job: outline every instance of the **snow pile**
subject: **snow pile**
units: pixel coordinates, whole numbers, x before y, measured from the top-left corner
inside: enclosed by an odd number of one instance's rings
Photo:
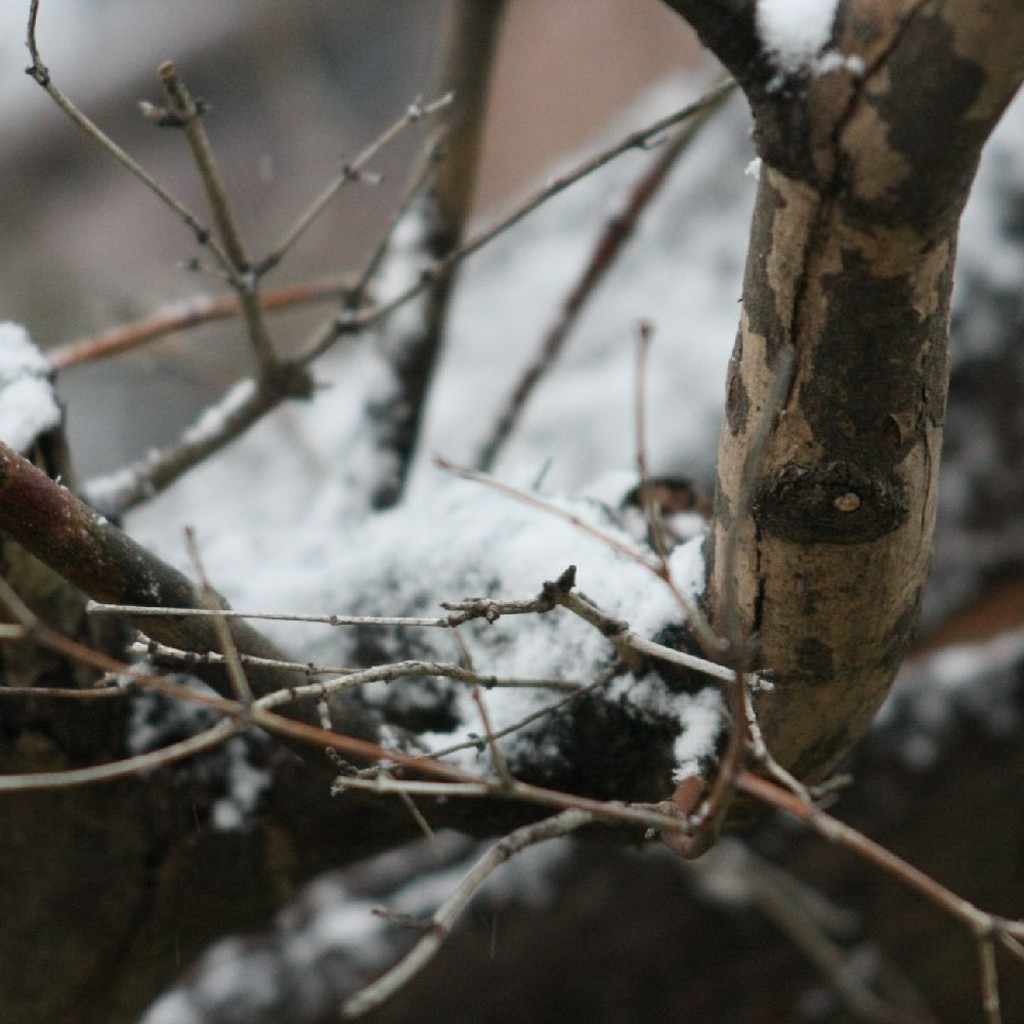
[[[136,537],[187,571],[179,524],[194,523],[207,573],[236,608],[327,614],[425,615],[439,612],[439,602],[467,597],[528,598],[574,563],[580,587],[600,606],[649,638],[683,617],[679,605],[652,573],[557,517],[438,471],[430,457],[435,450],[464,463],[473,458],[509,392],[590,256],[593,242],[653,155],[640,151],[627,154],[544,206],[468,263],[453,303],[450,339],[435,382],[408,498],[397,510],[366,518],[365,483],[380,478],[379,456],[366,441],[365,402],[382,373],[376,345],[345,343],[315,371],[323,387],[311,403],[282,408],[209,464],[130,518]],[[636,482],[634,399],[636,324],[643,317],[656,326],[647,384],[648,457],[654,473],[688,475],[710,490],[728,353],[733,342],[753,184],[742,172],[752,158],[746,112],[738,101],[708,127],[643,220],[631,244],[582,318],[563,356],[537,390],[496,474],[611,533],[640,551],[620,499]],[[499,676],[559,678],[588,685],[613,661],[614,649],[593,627],[560,610],[461,629],[478,671]],[[459,656],[449,633],[422,629],[338,631],[318,626],[266,626],[277,642],[303,659],[337,665],[373,650],[452,662]],[[720,725],[716,698],[673,693],[654,676],[609,685],[606,697],[626,714],[677,722],[677,755],[688,768],[709,750]],[[420,679],[369,686],[365,699],[392,719],[414,718],[425,703],[448,708],[448,719],[422,737],[433,749],[468,741],[483,728],[464,685]],[[513,725],[556,701],[549,689],[491,689],[485,697],[496,730]],[[665,84],[595,149],[693,99],[693,85]],[[672,554],[677,584],[694,596],[704,587],[700,542]],[[504,743],[512,760],[543,735],[544,720],[534,730],[514,733]],[[475,747],[459,756],[479,768]],[[390,273],[411,280],[409,266]],[[380,347],[394,342],[387,327]]]

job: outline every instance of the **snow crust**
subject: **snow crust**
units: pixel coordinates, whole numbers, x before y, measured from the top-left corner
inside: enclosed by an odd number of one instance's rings
[[[0,440],[20,453],[25,453],[42,433],[59,425],[61,416],[50,378],[52,367],[31,340],[28,333],[21,325],[10,322],[0,322]]]

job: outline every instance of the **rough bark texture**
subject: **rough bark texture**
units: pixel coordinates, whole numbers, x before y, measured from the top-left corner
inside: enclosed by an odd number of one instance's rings
[[[769,672],[776,688],[757,697],[758,715],[770,748],[782,764],[811,781],[827,776],[870,724],[913,637],[930,557],[948,374],[947,334],[957,226],[983,143],[1020,82],[1024,12],[1018,3],[840,3],[829,48],[843,58],[833,69],[785,76],[755,47],[753,5],[673,2],[736,75],[751,100],[762,167],[746,271],[742,319],[729,373],[727,416],[720,442],[714,556],[708,599],[719,631],[757,640],[756,666]]]

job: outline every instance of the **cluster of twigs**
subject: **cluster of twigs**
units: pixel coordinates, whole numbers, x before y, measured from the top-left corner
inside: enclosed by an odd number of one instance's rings
[[[216,723],[188,738],[145,754],[83,768],[0,777],[0,793],[94,784],[170,764],[218,746],[251,727],[376,765],[373,769],[337,777],[335,793],[364,789],[379,794],[503,799],[552,809],[552,816],[512,832],[490,849],[434,915],[423,937],[397,966],[344,1004],[345,1014],[356,1017],[385,1001],[430,960],[473,895],[499,865],[526,847],[599,824],[629,825],[659,836],[689,857],[711,843],[734,793],[742,793],[786,813],[832,842],[840,843],[926,897],[973,931],[979,952],[984,1004],[990,1023],[1001,1019],[994,954],[997,943],[1024,961],[1024,924],[984,912],[820,808],[817,797],[775,763],[761,738],[750,699],[751,687],[767,684],[749,671],[742,636],[719,637],[671,577],[656,509],[646,500],[656,558],[636,552],[572,515],[571,521],[647,567],[674,595],[707,656],[702,658],[653,643],[576,591],[573,566],[525,600],[464,600],[444,605],[447,614],[429,617],[323,616],[329,626],[411,626],[452,630],[471,620],[564,611],[585,621],[609,641],[616,661],[599,679],[501,678],[462,664],[415,660],[359,668],[295,662],[255,643],[231,621],[283,616],[225,610],[206,581],[197,553],[192,558],[202,587],[193,592],[170,576],[163,608],[117,600],[132,591],[75,579],[68,556],[67,577],[101,599],[90,610],[146,623],[135,650],[156,662],[192,669],[215,666],[226,670],[229,692],[216,695],[98,652],[49,628],[0,577],[0,601],[14,622],[0,628],[0,641],[38,644],[104,673],[100,684],[91,689],[0,687],[0,696],[13,700],[28,693],[73,700],[117,699],[139,687],[204,706],[220,715]],[[202,122],[203,104],[191,95],[171,62],[159,68],[167,105],[145,111],[156,124],[182,131],[207,194],[212,226],[188,209],[84,115],[55,85],[35,41],[39,0],[32,0],[28,24],[29,72],[71,119],[156,195],[190,230],[233,294],[86,339],[51,354],[58,369],[121,353],[176,331],[230,316],[242,318],[256,367],[253,377],[228,393],[205,425],[124,474],[117,488],[95,486],[90,495],[103,510],[120,514],[144,501],[236,438],[286,400],[308,398],[314,389],[310,365],[339,341],[377,326],[553,196],[629,149],[648,146],[685,123],[632,193],[620,214],[609,222],[538,353],[514,388],[478,459],[483,468],[492,465],[539,378],[556,358],[575,319],[625,242],[645,207],[706,116],[729,94],[732,84],[721,85],[693,104],[627,137],[539,190],[503,219],[423,267],[414,284],[378,303],[371,284],[400,216],[417,195],[438,152],[433,139],[421,172],[368,263],[357,272],[314,283],[269,290],[263,284],[334,197],[349,183],[373,180],[368,167],[378,152],[407,127],[446,108],[451,97],[413,104],[325,187],[267,254],[254,259],[243,242]],[[723,688],[729,742],[710,788],[689,786],[675,802],[651,805],[599,801],[515,780],[502,757],[498,740],[624,672],[642,673],[653,660],[703,673]],[[471,687],[482,721],[479,739],[417,754],[346,736],[305,716],[288,718],[281,709],[309,707],[354,687],[412,676],[440,676]],[[267,312],[325,300],[340,306],[299,348],[297,357],[283,358],[267,320]],[[484,693],[495,686],[532,687],[557,693],[550,704],[499,731],[493,728]],[[78,521],[110,558],[116,531],[73,506],[74,498],[31,477],[35,493],[79,516]],[[442,759],[475,744],[491,752],[491,771],[469,772]],[[565,517],[533,495],[511,490],[479,472],[445,464],[447,468]],[[31,471],[6,450],[5,479],[28,479]],[[0,524],[9,535],[31,546],[32,536],[8,515]],[[637,423],[641,481],[646,486],[642,416]],[[196,644],[188,619],[201,621],[207,639]],[[148,573],[156,561],[133,548],[131,554]],[[766,425],[778,411],[777,402],[762,412]],[[269,673],[270,684],[254,684],[257,672]],[[789,379],[785,369],[780,374],[780,401]],[[749,467],[760,457],[755,444]]]

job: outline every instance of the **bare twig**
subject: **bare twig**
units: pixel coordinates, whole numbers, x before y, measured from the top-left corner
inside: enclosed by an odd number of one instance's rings
[[[157,660],[163,665],[176,664],[188,668],[211,665],[219,666],[224,664],[223,656],[215,652],[197,653],[183,650],[143,639],[132,645],[131,653],[148,656]],[[549,677],[507,677],[481,673],[476,675],[475,682],[486,689],[512,689],[523,688],[559,691],[575,694],[582,690],[587,684],[561,678]],[[239,653],[241,664],[278,669],[311,677],[317,675],[350,675],[365,670],[349,666],[331,666],[314,663],[262,658]],[[420,662],[417,665],[431,665],[436,663]]]
[[[356,156],[353,160],[343,162],[340,173],[327,185],[253,271],[260,277],[279,264],[285,255],[303,235],[345,185],[356,181],[376,180],[368,176],[365,168],[382,150],[408,127],[450,106],[453,94],[449,93],[425,104],[418,99],[412,102],[401,116]]]
[[[625,665],[617,662],[608,669],[603,672],[590,684],[580,686],[559,700],[547,705],[492,733],[492,738],[496,740],[521,730],[536,721],[560,709],[580,697],[601,687],[625,670]],[[479,742],[471,740],[429,751],[426,756],[437,758],[445,757],[457,752],[475,747],[479,749]]]
[[[123,354],[151,341],[207,323],[233,318],[242,312],[238,295],[198,298],[139,322],[121,325],[91,337],[86,337],[48,351],[47,358],[58,371]],[[258,297],[264,311],[280,311],[312,304],[340,300],[351,292],[355,278],[351,275],[339,275],[316,282],[292,285],[262,292]]]
[[[47,67],[42,61],[36,40],[36,26],[40,0],[31,0],[26,41],[33,64],[25,70],[47,93],[67,116],[119,163],[149,189],[191,229],[199,243],[212,253],[223,270],[230,272],[231,264],[227,256],[210,234],[209,228],[200,222],[185,205],[170,194],[131,157],[85,115],[54,83]]]
[[[213,615],[212,622],[219,643],[221,656],[236,699],[247,705],[253,702],[253,694],[227,620]],[[185,535],[189,556],[200,583],[200,598],[208,609],[216,609],[220,606],[221,600],[207,578],[196,540],[194,528],[186,526]]]
[[[650,477],[647,458],[647,443],[645,385],[648,355],[653,334],[653,325],[648,321],[644,320],[639,323],[636,352],[635,387],[636,391],[634,404],[635,414],[636,452],[640,499],[647,523],[650,543],[661,565],[661,572],[665,579],[671,579],[664,526]]]
[[[452,894],[431,917],[430,928],[407,955],[378,980],[346,1000],[342,1007],[342,1014],[349,1019],[364,1015],[390,998],[423,968],[437,952],[472,898],[491,875],[508,860],[527,847],[566,835],[594,822],[593,816],[581,810],[566,810],[540,822],[524,826],[507,835],[497,843],[475,864]]]
[[[203,185],[220,240],[230,263],[229,281],[238,296],[246,326],[246,332],[260,369],[260,380],[273,384],[277,374],[278,358],[258,296],[259,282],[243,243],[202,121],[202,108],[192,97],[181,79],[173,62],[167,60],[159,67],[159,73],[170,104],[170,113],[185,135]]]
[[[126,616],[141,614],[184,618],[197,617],[233,619],[250,619],[299,622],[322,624],[334,627],[352,626],[411,627],[409,626],[448,628],[459,623],[451,621],[453,617],[360,616],[334,614],[318,615],[302,613],[285,613],[217,608],[197,608],[193,607],[152,609],[137,605],[108,604],[90,600],[86,610],[92,614],[110,614]]]

